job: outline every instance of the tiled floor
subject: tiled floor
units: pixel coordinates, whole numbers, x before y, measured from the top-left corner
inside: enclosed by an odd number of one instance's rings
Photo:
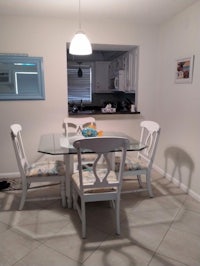
[[[87,239],[81,239],[80,222],[77,214],[74,210],[64,209],[62,208],[59,200],[32,201],[26,202],[24,210],[20,211],[17,210],[19,202],[19,191],[14,191],[0,192],[0,266],[8,266],[12,265],[19,266],[67,266],[92,266],[96,265],[101,266],[136,266],[195,266],[200,265],[200,203],[194,200],[158,174],[153,172],[153,189],[155,196],[153,199],[148,198],[147,193],[123,194],[121,202],[121,236],[115,236],[115,222],[113,214],[113,209],[106,203],[92,203],[87,206]],[[39,194],[37,190],[33,190],[28,194],[30,199],[38,195],[55,195],[59,192],[56,186],[41,189]]]

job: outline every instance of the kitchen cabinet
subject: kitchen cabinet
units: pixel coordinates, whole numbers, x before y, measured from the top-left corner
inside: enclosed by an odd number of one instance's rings
[[[110,62],[108,61],[99,61],[95,62],[95,72],[94,70],[95,75],[93,91],[94,92],[96,93],[109,92],[109,68]]]
[[[123,89],[119,88],[119,90],[122,90],[125,92],[134,92],[134,88],[135,72],[134,73],[135,65],[135,57],[134,59],[135,54],[131,51],[130,52],[126,52],[122,55],[115,59],[111,61],[109,68],[109,79],[111,80],[116,77],[119,77],[119,75],[123,70],[123,82],[124,84]]]
[[[122,70],[123,70],[127,71],[128,67],[128,57],[126,52],[125,54],[116,58],[110,62],[109,71],[109,78],[111,79],[117,76],[119,71]]]
[[[135,49],[128,52],[128,66],[126,74],[127,74],[127,90],[128,92],[132,92],[136,93],[138,85],[138,58],[138,49]]]

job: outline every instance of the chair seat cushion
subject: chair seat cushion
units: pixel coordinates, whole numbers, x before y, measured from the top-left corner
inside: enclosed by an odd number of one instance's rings
[[[46,161],[38,162],[31,165],[27,170],[27,176],[31,177],[38,176],[56,176],[54,175],[64,176],[65,174],[65,166],[63,161],[55,160],[48,160]]]
[[[87,153],[89,154],[82,154],[81,159],[83,163],[82,167],[84,168],[82,169],[87,169],[87,168],[92,166],[94,161],[95,160],[97,156],[95,154],[91,154]],[[78,171],[78,162],[77,155],[74,155],[74,167],[73,171],[76,172]]]
[[[95,154],[89,153],[87,154],[82,154],[81,159],[83,160],[81,161],[88,162],[93,162],[96,158],[97,156]],[[74,155],[74,162],[78,162],[77,157],[77,155]]]
[[[143,161],[139,159],[135,158],[126,158],[125,163],[124,171],[128,171],[141,170],[147,168],[147,164]],[[117,155],[115,158],[115,171],[119,171],[120,159],[119,155],[118,157]]]
[[[101,187],[93,189],[94,188],[89,189],[91,188],[84,189],[84,192],[91,193],[100,193],[112,191],[116,191],[116,187],[114,187],[114,183],[117,182],[117,177],[114,171],[110,171],[110,172],[107,178],[108,183],[113,184],[113,187]],[[83,176],[83,185],[87,185],[87,186],[91,185],[91,186],[95,183],[96,179],[92,172],[93,171],[84,171],[82,172]],[[72,178],[78,187],[80,187],[79,176],[79,172],[77,172],[72,175]],[[105,176],[105,172],[102,168],[99,172],[98,170],[98,176]]]

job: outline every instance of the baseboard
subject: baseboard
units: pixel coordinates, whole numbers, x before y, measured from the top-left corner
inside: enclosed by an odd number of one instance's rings
[[[9,173],[0,173],[0,178],[13,178],[20,177],[20,173],[18,172],[11,172]]]
[[[200,195],[195,192],[191,189],[186,186],[186,185],[182,183],[174,177],[167,173],[165,173],[165,171],[158,166],[154,164],[153,166],[153,170],[154,169],[161,174],[170,181],[172,182],[181,189],[185,192],[187,193],[193,198],[200,202]],[[13,172],[9,173],[0,173],[0,178],[6,178],[6,177],[10,178],[15,177],[15,178],[20,176],[19,172]]]
[[[200,201],[200,195],[195,192],[191,189],[186,186],[186,185],[182,183],[174,177],[167,173],[162,169],[158,166],[157,165],[153,165],[153,169],[154,169],[158,172],[164,176],[162,177],[164,177],[173,183],[193,198],[197,200],[198,201]]]

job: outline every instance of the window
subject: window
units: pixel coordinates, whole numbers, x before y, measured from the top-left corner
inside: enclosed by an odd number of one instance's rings
[[[68,65],[67,73],[68,75],[68,101],[71,102],[81,102],[79,101],[87,102],[91,102],[92,100],[92,69],[90,65],[89,65],[83,64],[85,65]]]
[[[132,95],[126,99],[126,105],[129,106],[131,101],[134,103],[137,110],[138,94],[138,78],[139,46],[131,45],[118,45],[96,44],[92,44],[93,50],[92,55],[85,56],[73,55],[69,54],[69,42],[67,45],[66,53],[67,69],[66,73],[68,76],[68,107],[77,106],[79,109],[81,101],[85,101],[84,110],[91,110],[93,107],[99,110],[106,102],[111,101],[114,97],[114,103],[118,104],[121,100],[116,98],[116,93],[119,89],[115,89],[113,85],[118,76],[120,70],[124,70],[124,84],[121,89],[126,94]],[[85,76],[78,77],[78,72],[80,66],[82,71],[88,71]],[[71,112],[70,107],[68,112]],[[118,106],[120,106],[120,102]]]
[[[41,57],[17,56],[7,56],[2,55],[0,58],[0,100],[40,100],[44,99],[44,87],[43,66],[43,61]]]

